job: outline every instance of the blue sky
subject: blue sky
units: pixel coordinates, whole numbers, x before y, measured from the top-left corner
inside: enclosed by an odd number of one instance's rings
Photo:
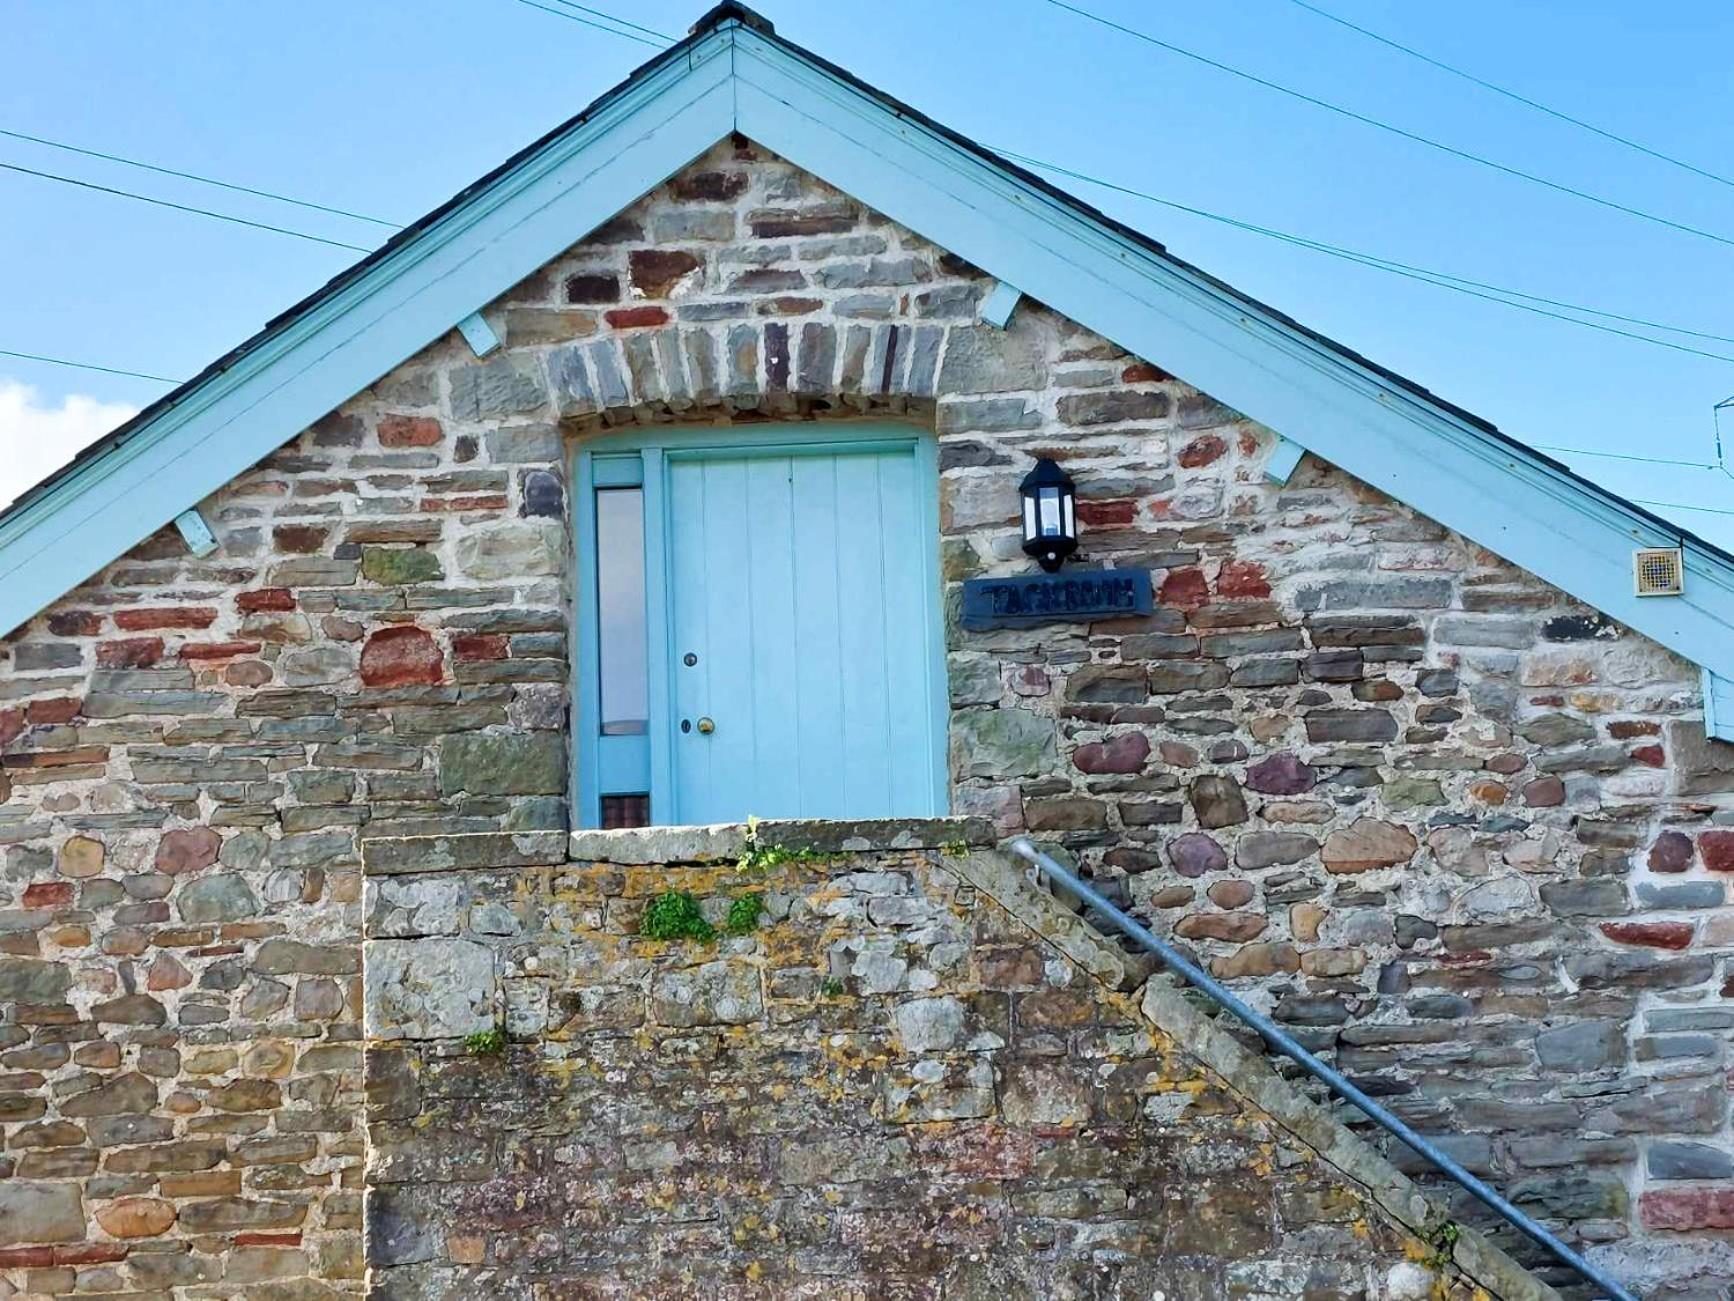
[[[1625,216],[1426,150],[1120,37],[1037,0],[967,3],[762,0],[779,30],[974,138],[1247,221],[1536,294],[1734,337],[1734,248]],[[625,76],[650,50],[510,0],[314,0],[293,6],[178,0],[175,5],[11,0],[0,9],[9,44],[0,93],[0,126],[408,222]],[[1710,461],[1713,403],[1734,393],[1734,364],[1665,351],[1465,298],[1077,184],[1078,192],[1195,263],[1536,444]],[[175,376],[190,375],[357,255],[0,172],[0,346]],[[1397,0],[1317,0],[1323,7],[1501,84],[1712,170],[1734,175],[1734,115],[1728,111],[1725,51],[1734,46],[1734,7],[1705,0],[1638,6],[1626,0],[1468,0],[1426,7]],[[1087,7],[1195,50],[1474,152],[1734,239],[1734,192],[1488,94],[1343,30],[1285,0],[1205,4],[1087,0]],[[39,449],[157,396],[163,386],[0,358],[0,498],[45,459]],[[383,231],[0,138],[0,159],[368,245]],[[1565,460],[1629,496],[1734,510],[1734,481],[1718,472],[1566,455]],[[599,0],[598,6],[665,32],[682,32],[704,6],[667,0]],[[1734,547],[1734,516],[1664,511],[1723,546]],[[1734,345],[1680,340],[1733,356]]]

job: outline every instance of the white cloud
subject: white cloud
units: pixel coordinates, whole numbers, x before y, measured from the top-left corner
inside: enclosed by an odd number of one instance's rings
[[[18,382],[0,380],[0,505],[10,501],[70,459],[90,442],[132,417],[138,409],[127,403],[107,403],[82,395],[68,395],[58,407],[44,404],[36,388]]]

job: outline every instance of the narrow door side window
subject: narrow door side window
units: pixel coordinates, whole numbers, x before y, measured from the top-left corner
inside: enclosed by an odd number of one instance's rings
[[[598,486],[594,501],[596,531],[594,553],[597,606],[597,681],[599,709],[592,725],[597,727],[598,805],[594,812],[597,825],[608,828],[644,826],[650,824],[648,648],[644,489],[636,486]]]
[[[597,581],[599,616],[600,723],[603,735],[634,735],[648,732],[647,646],[643,500],[642,487],[600,489],[597,493]]]

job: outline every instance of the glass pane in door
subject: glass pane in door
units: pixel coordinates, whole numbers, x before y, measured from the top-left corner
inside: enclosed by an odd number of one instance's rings
[[[639,487],[600,489],[596,494],[598,619],[601,730],[603,735],[641,735],[648,732],[648,701],[646,597],[643,490]]]

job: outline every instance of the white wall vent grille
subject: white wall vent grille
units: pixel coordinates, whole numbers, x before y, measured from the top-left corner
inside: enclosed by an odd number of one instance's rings
[[[1680,595],[1683,591],[1684,572],[1682,551],[1678,549],[1644,548],[1634,551],[1634,580],[1635,594],[1640,597]]]

